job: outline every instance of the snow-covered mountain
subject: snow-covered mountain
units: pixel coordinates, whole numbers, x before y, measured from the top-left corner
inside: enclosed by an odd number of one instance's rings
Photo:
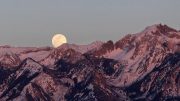
[[[13,62],[14,60],[18,61],[20,60],[22,61],[27,58],[31,58],[40,63],[47,66],[52,65],[65,54],[68,55],[65,53],[69,51],[67,50],[72,50],[80,54],[83,54],[89,51],[98,49],[98,48],[104,43],[100,41],[96,41],[88,45],[81,45],[69,44],[65,44],[57,48],[45,47],[38,48],[34,47],[16,47],[4,46],[0,46],[0,59],[3,61],[0,62]],[[8,60],[8,61],[2,60],[2,59],[9,59],[12,58],[12,60]],[[7,58],[8,54],[10,54],[11,57]],[[8,63],[9,65],[11,64],[9,63]],[[14,62],[17,63],[19,62]]]
[[[115,78],[115,80],[111,81],[111,83],[116,85],[117,86],[127,86],[131,84],[137,80],[138,78],[142,78],[148,73],[156,66],[160,65],[160,64],[169,53],[172,53],[179,52],[180,46],[179,47],[180,41],[180,32],[176,31],[176,30],[171,28],[166,25],[164,25],[158,24],[160,25],[155,25],[147,27],[145,30],[139,33],[125,36],[122,40],[120,40],[114,44],[112,43],[114,42],[109,41],[105,44],[106,46],[96,52],[95,51],[95,55],[103,56],[107,58],[118,60],[118,61],[123,62],[124,65],[126,65],[123,72],[123,75],[119,77]],[[118,81],[121,80],[121,82]]]
[[[65,44],[57,48],[45,47],[38,48],[32,47],[20,47],[0,46],[0,100],[4,101],[8,100],[19,101],[117,101],[146,100],[150,101],[154,100],[159,101],[180,100],[180,31],[171,28],[166,25],[157,24],[148,27],[140,33],[126,35],[124,38],[114,43],[113,41],[102,42],[98,41],[88,45]]]

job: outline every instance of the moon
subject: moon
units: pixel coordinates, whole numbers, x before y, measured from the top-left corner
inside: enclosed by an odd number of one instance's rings
[[[55,34],[52,39],[52,44],[54,48],[56,48],[60,46],[65,43],[67,43],[67,39],[66,39],[65,35],[61,34]]]

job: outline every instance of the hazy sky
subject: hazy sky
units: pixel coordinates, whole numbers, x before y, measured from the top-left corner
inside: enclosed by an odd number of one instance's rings
[[[150,25],[159,23],[166,24],[177,29],[180,29],[180,0],[0,0],[0,45],[6,45],[6,44],[14,46],[51,46],[51,38],[54,33],[61,33],[65,34],[68,38],[69,43],[82,44],[87,44],[97,40],[105,41],[110,40],[116,41],[123,37],[125,34],[138,32]]]

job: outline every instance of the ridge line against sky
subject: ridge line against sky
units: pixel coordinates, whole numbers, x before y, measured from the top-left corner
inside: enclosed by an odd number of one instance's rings
[[[51,46],[51,39],[54,33],[61,33],[65,34],[69,43],[82,44],[88,44],[96,40],[103,41],[111,40],[116,41],[122,38],[126,34],[139,32],[146,27],[151,25],[156,24],[162,23],[179,30],[180,26],[180,15],[179,11],[180,7],[180,0],[125,0],[123,1],[117,0],[58,0],[2,0],[0,2],[0,45],[23,46]]]

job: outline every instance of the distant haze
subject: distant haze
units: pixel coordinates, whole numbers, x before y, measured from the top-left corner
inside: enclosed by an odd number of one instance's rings
[[[97,40],[105,41],[110,40],[116,41],[123,37],[125,34],[138,32],[142,30],[147,26],[160,23],[165,24],[171,27],[178,29],[180,28],[180,0],[0,0],[0,45],[23,46],[51,46],[51,39],[54,33],[60,33],[65,34],[69,43],[82,44],[87,44]]]

